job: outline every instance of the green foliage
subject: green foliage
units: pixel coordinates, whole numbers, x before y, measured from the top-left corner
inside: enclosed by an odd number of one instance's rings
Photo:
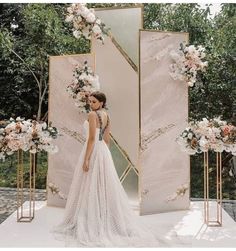
[[[0,119],[8,118],[11,116],[22,116],[27,118],[31,118],[38,112],[39,104],[39,99],[48,83],[48,68],[49,56],[68,54],[86,53],[90,51],[89,44],[86,40],[82,39],[78,40],[72,36],[70,28],[64,21],[64,9],[65,5],[55,4],[0,4],[0,11],[1,22],[0,33],[1,44],[0,51],[0,69],[3,74],[0,79],[1,83],[0,90],[2,97],[0,101]],[[42,114],[47,113],[47,97],[48,93],[47,91],[42,104]],[[41,89],[38,86],[32,73],[33,72],[41,84]],[[10,28],[13,21],[19,26],[15,29]],[[29,72],[29,67],[33,71]],[[9,15],[11,12],[13,16]]]
[[[5,162],[0,161],[0,187],[10,187],[14,188],[17,187],[17,164],[18,166],[17,159],[17,153],[14,153],[14,154],[7,157]],[[36,186],[37,189],[46,189],[47,164],[47,153],[43,152],[41,153],[37,153],[37,157],[36,174],[35,178]],[[30,162],[29,157],[29,153],[24,152],[23,156],[24,176],[23,174],[24,180],[24,187],[28,187],[29,177],[29,164]]]
[[[189,32],[190,43],[192,44],[196,43],[200,44],[204,43],[207,34],[211,23],[208,18],[209,9],[204,10],[199,8],[199,5],[194,3],[187,4],[144,4],[144,25],[145,29],[154,29],[166,31],[183,32]]]
[[[7,29],[4,29],[0,30],[0,49],[2,56],[3,54],[5,58],[6,57],[10,55],[10,51],[12,50],[13,44],[12,37],[8,30]]]

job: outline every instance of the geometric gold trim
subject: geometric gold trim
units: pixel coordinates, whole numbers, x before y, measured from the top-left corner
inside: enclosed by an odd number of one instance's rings
[[[125,150],[121,147],[115,139],[113,135],[110,133],[110,136],[114,142],[116,146],[117,146],[124,157],[125,158],[126,158],[129,163],[134,166],[128,155]]]
[[[128,55],[122,48],[119,44],[115,39],[111,33],[109,33],[109,37],[110,37],[112,42],[124,57],[126,60],[131,66],[134,70],[136,72],[138,72],[138,68],[137,66]]]
[[[29,214],[28,216],[24,215],[24,210],[23,206],[24,202],[24,190],[28,188],[24,188],[24,173],[23,154],[23,150],[19,149],[17,153],[17,158],[18,162],[17,167],[17,222],[31,222],[33,219],[35,215],[35,173],[36,161],[35,154],[29,153],[30,154],[29,177],[29,188],[28,186],[29,192],[29,208],[28,212]]]
[[[108,35],[111,39],[112,42],[124,57],[128,63],[129,63],[136,73],[138,73],[138,67],[128,55],[119,44],[114,37],[110,31],[109,30]],[[137,4],[134,6],[125,6],[121,7],[117,6],[113,7],[97,8],[94,8],[95,11],[114,10],[121,9],[129,9],[140,8],[141,10],[141,28],[143,28],[143,19],[144,7],[142,3],[141,4]]]
[[[127,167],[125,169],[119,178],[121,183],[122,183],[132,168],[138,177],[139,175],[139,173],[130,159],[128,155],[125,151],[118,143],[112,135],[110,132],[110,136],[112,140],[119,150],[120,152],[127,161],[128,163]]]
[[[208,151],[204,153],[204,223],[211,227],[217,227],[222,226],[222,156],[221,152],[216,152],[216,192],[217,196],[216,201],[217,205],[216,212],[216,220],[210,220],[209,203],[209,160]]]
[[[141,3],[139,4],[138,2],[137,4],[130,6],[116,6],[106,7],[102,7],[92,8],[96,11],[98,11],[111,10],[125,9],[138,8],[142,8],[143,6],[143,4]]]

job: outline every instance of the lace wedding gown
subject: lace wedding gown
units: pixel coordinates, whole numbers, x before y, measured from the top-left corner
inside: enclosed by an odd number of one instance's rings
[[[94,147],[90,159],[88,172],[84,172],[82,168],[84,158],[86,150],[89,130],[89,123],[86,119],[84,126],[86,137],[86,141],[83,147],[77,163],[75,169],[65,209],[63,221],[58,225],[53,227],[52,232],[57,240],[64,240],[66,246],[97,247],[159,247],[159,241],[157,238],[141,220],[141,216],[136,215],[130,206],[128,197],[120,181],[115,168],[110,150],[102,137],[102,128],[96,128],[96,137]],[[97,113],[101,124],[101,117],[97,111]]]

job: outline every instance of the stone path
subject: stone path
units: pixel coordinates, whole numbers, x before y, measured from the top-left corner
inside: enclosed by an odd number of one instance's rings
[[[0,224],[16,210],[17,210],[17,190],[14,188],[10,188],[0,187]],[[236,200],[224,200],[223,203],[223,207],[228,214],[236,221]],[[42,189],[36,189],[35,192],[35,200],[38,201],[46,200],[46,190]],[[191,201],[201,200],[203,199],[200,199],[192,198]],[[24,200],[28,200],[28,198],[24,198]]]
[[[228,200],[223,201],[223,207],[228,214],[234,219],[235,222],[236,220],[236,200]]]
[[[16,210],[17,210],[17,189],[13,188],[10,188],[0,187],[0,224]],[[36,189],[35,192],[35,200],[38,201],[42,200],[46,200],[46,190],[40,189]],[[28,197],[24,196],[24,201],[27,200],[29,200]]]

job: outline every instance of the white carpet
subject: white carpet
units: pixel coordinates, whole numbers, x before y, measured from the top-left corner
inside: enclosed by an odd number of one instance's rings
[[[180,211],[158,214],[140,216],[142,220],[149,224],[152,229],[163,239],[166,244],[165,247],[236,247],[236,224],[230,216],[223,210],[223,227],[207,227],[203,223],[203,202],[191,202],[191,206],[190,210]],[[51,227],[59,222],[62,217],[64,209],[55,207],[47,207],[45,201],[36,201],[36,213],[35,217],[31,223],[16,223],[16,211],[4,221],[0,226],[0,247],[63,247],[65,243],[55,240],[50,232]],[[134,206],[135,211],[135,205],[131,202]]]

